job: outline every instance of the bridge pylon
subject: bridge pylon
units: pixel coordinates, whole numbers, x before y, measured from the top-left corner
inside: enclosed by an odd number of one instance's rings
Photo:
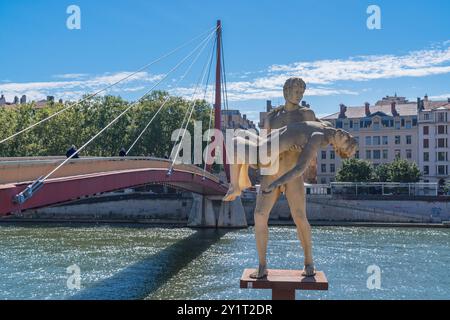
[[[189,227],[221,228],[244,228],[248,226],[245,212],[240,198],[238,198],[234,201],[230,202],[226,202],[222,201],[222,196],[211,196],[195,194],[193,196],[193,203],[190,212],[188,222]]]

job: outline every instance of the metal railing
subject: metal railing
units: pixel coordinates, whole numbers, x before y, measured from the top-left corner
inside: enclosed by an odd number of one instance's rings
[[[332,182],[330,185],[332,195],[353,195],[357,196],[366,195],[399,196],[437,196],[439,187],[437,183],[425,183],[421,182],[415,183],[406,183],[384,182]]]

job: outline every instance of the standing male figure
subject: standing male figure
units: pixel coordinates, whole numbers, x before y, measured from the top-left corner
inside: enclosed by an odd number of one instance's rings
[[[295,223],[297,230],[297,235],[300,241],[304,251],[304,264],[303,275],[307,276],[311,276],[315,275],[315,269],[313,261],[312,252],[311,232],[309,223],[306,214],[306,203],[303,176],[299,176],[276,188],[267,192],[268,186],[293,168],[297,163],[302,147],[296,147],[279,155],[279,169],[277,173],[273,175],[263,175],[261,181],[261,186],[257,196],[255,212],[254,211],[255,229],[255,235],[259,261],[259,266],[256,272],[250,275],[253,278],[261,278],[267,276],[267,267],[266,258],[268,239],[268,221],[271,210],[282,192],[284,192],[288,201],[292,217]],[[285,83],[283,89],[284,97],[286,101],[285,105],[277,108],[268,113],[267,117],[264,122],[264,128],[270,131],[270,129],[278,129],[291,123],[307,121],[319,121],[312,110],[306,107],[299,106],[306,88],[305,82],[300,78],[290,78]]]

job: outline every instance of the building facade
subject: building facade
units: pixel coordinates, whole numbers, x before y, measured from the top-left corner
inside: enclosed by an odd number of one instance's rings
[[[221,127],[225,129],[256,129],[256,127],[253,121],[249,120],[245,114],[241,114],[239,110],[222,110],[221,113]]]
[[[450,116],[449,101],[430,102],[426,96],[422,99],[418,98],[417,102],[410,102],[403,97],[395,96],[385,96],[373,106],[366,102],[364,106],[348,107],[340,104],[340,111],[321,119],[330,122],[333,126],[350,132],[358,141],[358,149],[354,157],[369,161],[375,166],[384,163],[390,163],[397,157],[416,163],[422,171],[422,182],[434,182],[440,179],[448,180],[448,158],[450,151],[448,143],[448,131]],[[318,151],[317,160],[317,183],[327,183],[335,181],[336,172],[341,168],[342,160],[335,153],[331,146]]]
[[[449,159],[450,150],[449,140],[450,134],[450,98],[446,101],[430,101],[426,96],[421,102],[421,106],[419,111],[418,126],[418,141],[419,166],[422,173],[423,182],[437,182],[441,185],[450,182],[449,176],[450,158]]]
[[[342,104],[340,106],[340,111],[321,119],[329,122],[335,127],[345,130],[352,134],[358,142],[358,148],[354,158],[364,159],[372,163],[375,167],[383,163],[390,163],[397,157],[413,162],[418,163],[417,135],[418,117],[417,103],[411,103],[403,97],[388,96],[383,98],[374,105],[367,103],[362,106],[348,107]],[[324,149],[319,150],[317,157],[317,179],[319,183],[327,183],[335,181],[335,176],[343,161],[335,153],[331,146]]]

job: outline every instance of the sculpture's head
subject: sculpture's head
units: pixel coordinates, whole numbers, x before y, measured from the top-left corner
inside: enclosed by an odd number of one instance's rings
[[[337,154],[342,158],[349,158],[355,154],[357,149],[358,144],[356,139],[346,131],[340,129],[336,129],[332,142],[333,147]]]
[[[285,100],[290,103],[298,105],[302,99],[304,93],[306,89],[306,85],[304,81],[300,78],[294,77],[287,79],[286,81],[283,88],[283,92]]]

